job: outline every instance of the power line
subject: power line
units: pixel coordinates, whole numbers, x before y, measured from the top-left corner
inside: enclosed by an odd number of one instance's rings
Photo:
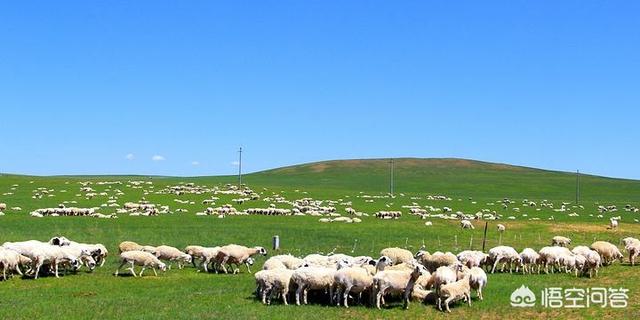
[[[580,181],[580,174],[579,170],[576,170],[576,191],[575,200],[576,204],[579,204],[580,194],[580,189],[579,185]]]
[[[390,165],[390,187],[389,185],[390,190],[390,194],[393,198],[394,190],[394,160],[392,157],[389,161]]]

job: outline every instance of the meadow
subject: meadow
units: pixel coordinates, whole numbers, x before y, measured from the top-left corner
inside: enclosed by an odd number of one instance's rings
[[[474,213],[483,209],[495,210],[504,219],[487,222],[486,250],[501,243],[520,250],[528,246],[537,249],[550,244],[551,237],[558,235],[570,237],[575,245],[588,245],[595,240],[605,240],[620,246],[620,238],[640,235],[640,214],[622,210],[625,205],[640,206],[640,181],[607,178],[584,175],[580,177],[580,207],[575,202],[575,174],[455,159],[397,159],[395,163],[395,198],[388,195],[389,166],[386,160],[324,162],[278,169],[246,175],[242,180],[262,198],[240,204],[233,203],[234,195],[217,195],[216,206],[231,202],[238,210],[267,206],[271,203],[262,199],[279,195],[289,200],[305,198],[350,202],[357,211],[373,213],[379,210],[401,210],[404,216],[394,221],[363,217],[361,223],[321,223],[313,216],[230,216],[220,219],[215,216],[195,216],[207,207],[201,200],[211,198],[212,194],[158,194],[163,188],[184,183],[223,188],[227,183],[237,183],[234,176],[207,177],[77,176],[41,177],[0,174],[0,201],[10,207],[22,207],[20,211],[8,209],[0,219],[0,241],[43,240],[59,234],[76,241],[105,244],[110,252],[106,265],[90,273],[85,271],[56,278],[47,276],[37,280],[17,277],[0,282],[0,317],[5,319],[94,318],[144,319],[149,318],[207,319],[212,318],[256,319],[411,318],[425,317],[510,318],[628,318],[640,315],[640,266],[631,267],[627,260],[601,269],[598,276],[592,279],[565,274],[490,274],[484,301],[473,300],[472,305],[456,304],[450,315],[440,312],[434,306],[414,303],[405,311],[398,299],[389,299],[389,306],[381,310],[357,304],[348,309],[331,306],[321,299],[315,299],[307,306],[284,306],[278,300],[269,306],[262,305],[253,295],[255,284],[253,276],[244,269],[237,275],[197,272],[194,268],[172,269],[154,278],[151,271],[142,278],[112,275],[117,266],[117,244],[125,240],[154,245],[166,244],[180,248],[192,244],[213,246],[231,243],[266,247],[270,255],[288,253],[298,256],[335,251],[348,254],[377,256],[382,248],[396,246],[416,251],[423,246],[430,251],[461,251],[467,249],[481,250],[485,221],[474,221],[475,230],[461,230],[458,221],[432,218],[433,226],[425,226],[425,220],[408,214],[404,206],[416,203],[421,206],[449,207],[456,211]],[[629,290],[628,308],[620,309],[594,307],[579,309],[551,309],[540,306],[524,309],[511,307],[509,299],[512,292],[523,284],[538,293],[545,287],[623,287]],[[116,188],[123,192],[116,202],[138,201],[143,197],[156,204],[187,209],[185,213],[174,213],[151,217],[119,215],[118,219],[99,219],[88,217],[30,217],[28,212],[70,201],[77,207],[99,207],[107,201],[108,196],[85,197],[79,190],[83,181],[92,181],[91,187],[112,196]],[[539,202],[546,198],[558,208],[562,202],[570,203],[564,213],[548,208],[522,206],[523,199]],[[621,210],[599,216],[598,205],[615,205]],[[610,215],[621,217],[619,230],[607,230]],[[49,195],[34,200],[32,191],[40,186],[51,190]],[[270,250],[274,234],[281,238],[280,252]],[[142,188],[127,187],[129,181],[151,181]],[[446,195],[452,200],[427,200],[427,195]],[[499,202],[506,197],[515,202],[504,209]],[[258,270],[266,258],[260,256],[251,270]],[[501,237],[496,229],[497,222],[508,228]],[[100,213],[113,213],[113,208],[101,206]],[[193,205],[176,203],[174,199],[194,201]],[[118,181],[122,184],[100,185],[100,181]],[[344,214],[345,206],[337,206],[337,212]]]

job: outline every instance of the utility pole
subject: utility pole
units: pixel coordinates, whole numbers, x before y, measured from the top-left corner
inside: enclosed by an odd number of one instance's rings
[[[580,174],[578,169],[576,172],[576,196],[575,194],[576,200],[576,205],[579,204],[580,192],[579,186]]]
[[[242,189],[242,147],[240,147],[238,152],[239,152],[238,172],[238,188],[241,189]]]
[[[394,161],[392,157],[390,160],[390,194],[393,198],[394,192]]]

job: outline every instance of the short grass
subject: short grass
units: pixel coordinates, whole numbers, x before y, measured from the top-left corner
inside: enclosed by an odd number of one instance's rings
[[[282,243],[281,252],[297,255],[332,251],[375,256],[385,246],[399,246],[414,251],[424,244],[429,251],[443,250],[456,251],[482,248],[483,222],[475,222],[476,230],[460,230],[456,222],[432,219],[433,226],[426,227],[423,220],[405,214],[400,220],[384,221],[366,217],[361,224],[322,224],[312,217],[284,217],[242,216],[219,219],[215,217],[198,217],[193,214],[205,208],[200,202],[211,195],[168,195],[148,194],[147,199],[155,203],[188,209],[189,213],[165,215],[157,217],[121,217],[112,221],[80,217],[30,218],[28,212],[37,208],[54,206],[66,200],[76,200],[79,206],[100,206],[108,197],[101,196],[90,200],[76,196],[80,189],[79,181],[115,181],[142,180],[153,181],[153,191],[182,181],[212,186],[234,181],[234,177],[155,178],[139,177],[35,177],[2,175],[0,179],[0,202],[24,208],[19,212],[9,210],[0,219],[0,242],[33,239],[47,240],[51,236],[61,234],[78,241],[105,243],[112,253],[105,266],[92,273],[82,272],[57,279],[50,277],[35,280],[14,278],[0,284],[0,317],[7,319],[28,318],[116,318],[129,319],[152,318],[237,318],[241,319],[318,318],[391,318],[448,317],[430,305],[412,304],[409,310],[403,310],[398,300],[391,300],[390,306],[382,311],[356,305],[348,310],[327,305],[319,298],[307,306],[262,305],[251,295],[255,287],[252,275],[244,271],[238,275],[206,274],[189,267],[182,270],[172,269],[156,278],[150,272],[143,278],[115,277],[117,244],[125,239],[154,245],[165,244],[180,247],[190,244],[216,245],[232,243],[270,247],[272,235],[279,235]],[[459,160],[396,160],[397,197],[376,199],[366,203],[361,194],[385,196],[388,174],[386,161],[330,162],[276,170],[246,176],[245,181],[264,198],[276,193],[292,200],[305,197],[351,201],[358,211],[394,210],[415,202],[421,205],[450,206],[454,211],[473,212],[487,208],[517,219],[500,221],[508,226],[501,242],[521,249],[525,247],[541,248],[555,235],[569,236],[578,244],[590,244],[595,239],[618,243],[622,237],[640,235],[640,225],[634,221],[639,215],[622,211],[614,213],[623,217],[618,231],[606,230],[607,216],[598,219],[597,204],[639,205],[640,182],[585,176],[581,178],[584,209],[576,208],[564,213],[523,207],[519,213],[510,208],[505,210],[496,202],[504,197],[512,197],[515,201],[550,199],[557,205],[562,201],[572,202],[575,188],[575,175]],[[640,269],[624,264],[603,268],[598,279],[576,278],[566,274],[524,276],[517,274],[491,274],[484,302],[474,300],[471,307],[459,304],[452,310],[455,317],[488,318],[554,317],[571,318],[628,318],[640,314]],[[629,308],[623,310],[592,308],[579,310],[517,309],[509,305],[509,294],[524,283],[537,292],[545,287],[556,286],[588,288],[598,286],[630,288]],[[92,188],[111,195],[116,187],[126,193],[117,202],[136,201],[142,197],[142,190],[119,185],[109,187],[93,184]],[[497,245],[500,240],[493,222],[489,222],[486,248]],[[50,188],[54,196],[36,200],[30,197],[36,187]],[[426,201],[425,194],[442,194],[451,196],[453,201]],[[252,201],[235,207],[266,207],[270,202]],[[196,205],[183,205],[173,202],[175,198],[195,200]],[[231,202],[232,196],[220,196],[219,204]],[[265,258],[259,258],[253,269],[257,270]],[[569,217],[569,212],[577,212],[581,217]],[[114,209],[103,209],[102,213],[110,213]],[[540,221],[528,221],[535,216]]]

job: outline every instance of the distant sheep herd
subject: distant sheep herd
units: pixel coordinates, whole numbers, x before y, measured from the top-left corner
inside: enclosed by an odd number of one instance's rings
[[[396,296],[402,299],[404,308],[408,308],[410,301],[433,303],[441,310],[450,311],[450,305],[461,300],[470,305],[472,290],[481,302],[488,283],[487,273],[502,272],[532,274],[561,272],[592,277],[598,275],[598,270],[618,260],[623,263],[623,255],[616,245],[603,241],[597,241],[588,246],[577,246],[570,250],[571,239],[560,236],[552,237],[551,245],[537,250],[526,248],[519,252],[508,246],[497,246],[486,252],[466,250],[456,255],[450,252],[430,252],[423,250],[413,253],[405,249],[394,247],[381,250],[378,258],[331,253],[326,255],[313,253],[303,257],[288,255],[274,255],[265,261],[261,270],[255,273],[256,298],[265,304],[270,304],[274,298],[280,298],[285,305],[293,300],[297,304],[308,304],[308,292],[313,292],[316,299],[324,299],[327,303],[348,307],[350,302],[380,308],[386,304],[386,299]],[[189,245],[183,250],[165,245],[156,246],[142,245],[132,241],[123,241],[118,245],[119,265],[113,274],[118,276],[125,267],[133,277],[142,277],[145,270],[151,269],[157,277],[157,270],[165,272],[175,263],[179,270],[188,265],[206,271],[239,273],[243,264],[249,273],[257,255],[267,256],[267,250],[261,246],[249,247],[234,244],[212,247]],[[60,276],[75,273],[84,268],[90,272],[104,265],[109,252],[103,244],[79,243],[57,235],[46,242],[35,240],[3,243],[0,249],[0,268],[5,281],[14,273],[36,279],[42,275]],[[632,266],[640,253],[640,240],[629,237],[622,240]]]

